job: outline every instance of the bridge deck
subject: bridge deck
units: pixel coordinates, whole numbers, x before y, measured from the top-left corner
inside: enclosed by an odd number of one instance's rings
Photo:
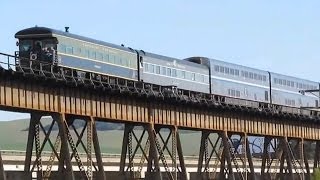
[[[68,86],[63,83],[31,77],[26,77],[16,73],[5,70],[0,77],[0,109],[24,112],[39,111],[51,113],[60,113],[73,115],[90,116],[96,120],[122,122],[145,123],[153,123],[163,125],[174,125],[180,128],[197,129],[205,129],[245,133],[255,135],[283,136],[308,139],[320,139],[320,124],[309,119],[301,119],[298,115],[295,119],[291,116],[279,115],[276,114],[272,116],[263,112],[259,113],[228,107],[198,106],[198,105],[164,101],[155,99],[124,95],[97,90],[90,89],[83,87],[78,87]]]
[[[287,175],[281,170],[287,170],[289,179],[294,179],[293,172],[299,172],[299,177],[307,176],[311,177],[308,156],[313,150],[307,150],[307,145],[314,142],[314,168],[319,167],[320,137],[320,112],[291,107],[278,106],[270,104],[183,90],[172,87],[164,87],[157,85],[125,80],[107,76],[100,76],[100,81],[97,74],[86,72],[86,78],[75,78],[72,69],[57,67],[51,64],[44,64],[37,61],[25,61],[23,66],[14,66],[22,59],[0,53],[8,60],[4,63],[0,61],[0,109],[31,113],[27,146],[25,159],[24,172],[28,173],[36,172],[38,178],[51,177],[51,168],[57,158],[59,179],[76,179],[73,170],[72,158],[76,161],[82,176],[86,179],[93,179],[93,167],[101,179],[105,179],[105,175],[95,121],[109,121],[125,123],[120,162],[120,174],[124,175],[129,171],[131,179],[135,177],[133,172],[137,150],[140,149],[142,155],[138,168],[139,173],[147,159],[147,172],[146,177],[150,179],[161,179],[161,173],[160,166],[164,168],[169,179],[175,179],[179,168],[183,179],[187,179],[186,170],[180,137],[178,129],[189,129],[201,131],[201,136],[196,179],[202,178],[202,174],[207,175],[214,153],[217,157],[214,166],[225,170],[218,173],[220,178],[228,177],[244,179],[248,176],[239,169],[245,165],[246,172],[250,172],[250,179],[255,179],[254,163],[249,145],[248,135],[258,135],[264,137],[263,151],[261,165],[261,176],[278,176],[284,179]],[[49,145],[52,151],[47,168],[43,170],[42,157],[44,145]],[[53,118],[49,129],[45,130],[40,118],[47,115]],[[81,119],[85,124],[81,132],[73,124],[75,119]],[[55,123],[60,131],[53,142],[51,132]],[[82,148],[86,153],[86,168],[78,153]],[[136,135],[135,126],[142,125],[143,131],[140,136]],[[280,171],[276,174],[271,166],[274,161],[275,169],[279,164]],[[165,139],[160,130],[165,128],[169,133]],[[217,133],[218,137],[214,140],[209,138],[212,133]],[[239,136],[239,141],[233,141],[232,135]],[[22,71],[18,72],[10,70],[11,66]],[[148,138],[145,143],[142,140],[145,134]],[[44,138],[40,138],[40,132],[44,134]],[[15,62],[10,65],[10,58]],[[174,165],[169,169],[170,162]],[[165,156],[165,150],[170,156]],[[8,70],[1,68],[6,66]],[[93,158],[93,150],[96,158]]]

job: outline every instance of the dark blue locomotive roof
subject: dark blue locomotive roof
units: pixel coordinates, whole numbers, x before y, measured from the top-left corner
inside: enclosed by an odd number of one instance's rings
[[[98,40],[70,33],[45,27],[31,27],[33,28],[28,28],[20,31],[15,34],[15,38],[27,38],[28,36],[31,37],[54,37],[54,34],[81,40],[92,43],[106,46],[114,48],[119,49],[126,51],[133,52],[129,48],[118,45],[113,44]]]

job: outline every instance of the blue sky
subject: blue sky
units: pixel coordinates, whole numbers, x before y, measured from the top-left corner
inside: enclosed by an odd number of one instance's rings
[[[0,52],[13,54],[16,49],[14,35],[19,30],[36,25],[49,27],[63,30],[65,25],[70,27],[70,32],[117,44],[124,44],[133,48],[178,58],[184,58],[192,56],[205,56],[243,65],[299,77],[320,82],[318,69],[320,56],[320,27],[319,23],[320,15],[320,1],[276,0],[260,1],[252,0],[230,1],[215,1],[211,0],[205,1],[184,1],[180,0],[172,1],[167,0],[157,1],[97,1],[93,0],[89,1],[69,1],[61,0],[47,1],[33,0],[29,1],[11,0],[1,0],[0,7],[1,26],[0,31]],[[29,116],[0,112],[0,120],[15,119]]]

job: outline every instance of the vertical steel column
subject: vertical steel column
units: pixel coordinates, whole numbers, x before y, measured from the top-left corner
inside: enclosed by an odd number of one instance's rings
[[[270,173],[269,175],[268,173],[268,178],[267,177],[265,172],[267,160],[269,155],[268,152],[268,147],[272,139],[272,138],[268,136],[264,138],[264,143],[263,152],[262,159],[261,172],[261,176],[263,179],[267,179],[271,179]]]
[[[310,180],[311,178],[311,176],[309,164],[308,160],[309,158],[308,154],[305,149],[305,143],[302,144],[303,148],[303,155],[304,163],[306,171],[305,178],[306,180]]]
[[[123,137],[122,148],[120,163],[120,172],[124,173],[125,171],[126,161],[127,153],[127,149],[129,138],[129,134],[132,130],[132,125],[126,123],[125,126]]]
[[[106,178],[105,174],[102,160],[100,147],[99,143],[99,139],[98,138],[96,125],[95,121],[94,121],[91,116],[91,118],[93,129],[93,141],[95,153],[97,163],[99,171],[97,175],[100,178],[96,178],[100,180],[105,180]]]
[[[64,114],[57,114],[52,116],[56,121],[58,125],[61,139],[61,146],[59,168],[59,173],[60,179],[73,180],[74,180],[74,175],[72,167],[70,154],[69,152],[67,136],[67,131],[65,121],[66,121],[65,116]],[[64,169],[64,165],[66,165],[66,169]]]
[[[37,113],[31,113],[30,125],[29,129],[28,140],[26,156],[25,167],[25,172],[30,172],[30,168],[31,163],[33,146],[33,142],[35,142],[36,154],[37,175],[37,179],[42,179],[43,175],[42,166],[41,154],[41,150],[42,148],[40,146],[40,134],[39,136],[40,130],[40,122],[42,115],[41,115]],[[32,169],[31,171],[33,171],[33,167]]]
[[[176,172],[177,168],[176,163],[176,133],[175,131],[176,127],[168,127],[168,128],[170,131],[167,137],[166,136],[165,140],[161,134],[161,128],[165,128],[161,126],[156,126],[155,141],[157,149],[158,154],[159,152],[159,157],[165,170],[166,174],[168,179],[173,180],[175,179]],[[172,169],[170,170],[168,163],[164,154],[164,153],[166,150],[168,154],[171,159],[172,165]],[[172,147],[170,151],[170,148],[168,146],[168,144],[170,140],[171,137]],[[159,140],[161,140],[163,144],[161,146],[161,144]],[[156,136],[158,135],[159,137]]]
[[[277,143],[277,139],[275,139],[275,144],[274,149],[275,155],[274,159],[275,157],[277,161],[279,160],[280,165],[279,170],[280,168],[279,173],[276,173],[276,169],[278,165],[276,164],[274,170],[275,168],[274,176],[271,176],[272,175],[274,174],[270,173],[270,176],[273,178],[277,179],[281,178],[280,179],[286,178],[284,177],[284,173],[283,171],[287,172],[287,170],[284,165],[286,157],[286,153],[284,151],[284,145],[283,140],[282,138],[278,138],[278,144],[276,144]],[[270,169],[272,165],[271,162],[273,161],[270,161],[269,168]],[[274,160],[273,158],[272,160]],[[278,162],[274,162],[276,163]]]
[[[223,146],[222,156],[221,157],[220,164],[220,168],[219,179],[223,179],[227,178],[225,177],[226,175],[225,170],[226,172],[225,161],[226,160],[225,153],[225,147]],[[224,143],[222,142],[221,142],[222,144]],[[220,137],[220,134],[219,135]]]
[[[289,148],[290,144],[289,145],[287,137],[283,137],[282,141],[283,147],[285,154],[286,161],[287,163],[287,167],[289,174],[290,179],[294,179],[293,172],[292,160],[291,155]]]
[[[92,118],[89,118],[87,123],[87,128],[86,126],[87,130],[87,169],[88,179],[91,180],[93,179],[93,175],[92,168],[93,164],[92,157],[92,144],[93,140],[92,133],[93,129],[92,125],[93,123]]]
[[[65,167],[64,169],[65,161],[65,152],[64,154],[65,149],[64,146],[67,145],[62,143],[64,142],[61,142],[60,147],[60,155],[58,165],[58,173],[60,177],[61,178],[65,177],[63,175],[65,172]],[[59,135],[61,139],[61,137],[60,134],[64,132],[62,132],[60,133],[59,131]],[[60,140],[62,141],[62,139]]]
[[[176,134],[177,146],[177,151],[179,159],[181,170],[181,179],[187,179],[187,175],[186,168],[184,160],[182,147],[180,137],[178,130]]]
[[[129,135],[128,140],[128,145],[127,143],[128,149],[128,155],[129,161],[128,165],[131,179],[132,178],[134,178],[134,171],[133,173],[134,169],[133,160],[134,159],[132,150],[133,150],[132,138],[133,134],[133,129],[129,132],[128,137]]]
[[[5,180],[6,180],[6,177],[3,164],[1,153],[1,150],[0,152],[0,179]]]
[[[176,180],[177,180],[177,155],[176,157],[177,151],[177,129],[175,126],[171,128],[170,129],[172,133],[172,172],[170,173],[173,173],[173,179]]]
[[[83,148],[86,153],[88,159],[91,149],[87,149],[92,147],[87,142],[87,146],[82,140],[86,129],[88,131],[92,130],[89,128],[88,130],[88,117],[84,116],[82,116],[78,117],[69,115],[64,118],[66,118],[64,122],[65,124],[67,142],[69,143],[70,148],[72,151],[70,158],[72,162],[73,156],[75,160],[81,173],[82,177],[86,177],[86,179],[90,179],[90,168],[93,166],[89,167],[87,167],[88,169],[85,168],[84,164],[81,159],[77,149],[80,144],[81,144]],[[85,121],[85,124],[81,131],[80,135],[73,123],[77,119],[81,120],[80,119]],[[72,127],[75,134],[77,138],[77,142],[74,141],[72,136],[71,129],[68,127]],[[89,132],[90,133],[86,135],[91,137],[92,133],[93,132]]]
[[[250,171],[249,178],[250,180],[254,180],[256,179],[255,176],[254,168],[252,159],[252,155],[250,150],[249,143],[247,135],[245,135],[245,139],[246,151],[246,155],[248,160]]]
[[[230,145],[228,141],[228,138],[227,131],[225,131],[221,133],[222,140],[224,148],[225,155],[226,161],[227,159],[228,173],[228,179],[233,180],[235,179],[234,173],[232,167],[231,160],[230,149]]]
[[[149,123],[147,127],[148,131],[149,138],[150,144],[149,158],[147,170],[150,176],[152,172],[152,175],[155,174],[155,179],[158,180],[162,179],[161,176],[160,168],[159,164],[159,160],[156,146],[155,141],[154,124]],[[154,165],[154,169],[153,167]]]
[[[41,116],[39,120],[35,126],[35,138],[36,155],[37,174],[37,179],[41,179],[43,178],[42,161],[41,155],[40,142],[40,122]]]
[[[41,118],[41,116],[40,115],[35,113],[31,113],[31,116],[29,126],[28,136],[27,145],[25,161],[24,171],[26,172],[30,172],[31,161],[32,157],[33,146],[35,135],[36,134],[35,131],[36,124],[38,124]]]
[[[205,145],[209,135],[211,134],[208,131],[204,130],[202,131],[201,140],[199,154],[198,164],[198,168],[197,173],[198,179],[202,179],[202,174],[203,160],[205,153],[207,147]]]
[[[156,171],[155,166],[156,168],[157,163],[154,159],[151,152],[149,151],[150,147],[150,136],[146,143],[144,147],[142,147],[142,142],[146,131],[148,130],[146,125],[142,125],[144,129],[142,133],[138,138],[136,134],[135,135],[134,129],[135,125],[133,124],[128,124],[125,124],[125,127],[123,135],[122,147],[122,151],[120,161],[120,167],[119,171],[123,176],[124,179],[128,170],[130,173],[130,178],[132,179],[137,178],[136,176],[140,177],[143,166],[146,159],[148,159],[148,168],[147,172],[149,172],[150,173],[145,176],[154,176],[154,175]],[[141,156],[137,171],[135,173],[134,158],[140,148],[142,155],[143,156]],[[148,156],[146,152],[150,152]],[[135,140],[136,144],[133,144]],[[151,132],[154,133],[154,131]],[[128,163],[127,161],[128,158]]]
[[[317,168],[319,168],[320,164],[319,165],[320,161],[320,141],[316,141],[316,145],[314,159],[314,169]]]
[[[281,157],[280,158],[280,168],[279,173],[276,177],[278,177],[279,176],[281,180],[285,179],[284,178],[284,171],[283,173],[284,169],[286,173],[286,170],[284,168],[285,154],[286,153],[282,153]],[[275,178],[277,179],[279,178]]]
[[[298,151],[298,157],[299,157],[298,161],[302,171],[300,172],[302,173],[300,177],[302,176],[302,180],[304,180],[306,176],[306,173],[304,163],[304,139],[302,138],[300,139],[298,139],[297,145],[299,150]]]

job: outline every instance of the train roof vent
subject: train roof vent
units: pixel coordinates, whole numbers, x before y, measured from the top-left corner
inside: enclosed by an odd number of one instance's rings
[[[71,27],[65,27],[65,32],[69,33],[67,32],[69,32],[69,28]]]
[[[209,66],[209,59],[205,57],[192,57],[188,58],[184,59],[184,60],[195,63],[203,65]]]

